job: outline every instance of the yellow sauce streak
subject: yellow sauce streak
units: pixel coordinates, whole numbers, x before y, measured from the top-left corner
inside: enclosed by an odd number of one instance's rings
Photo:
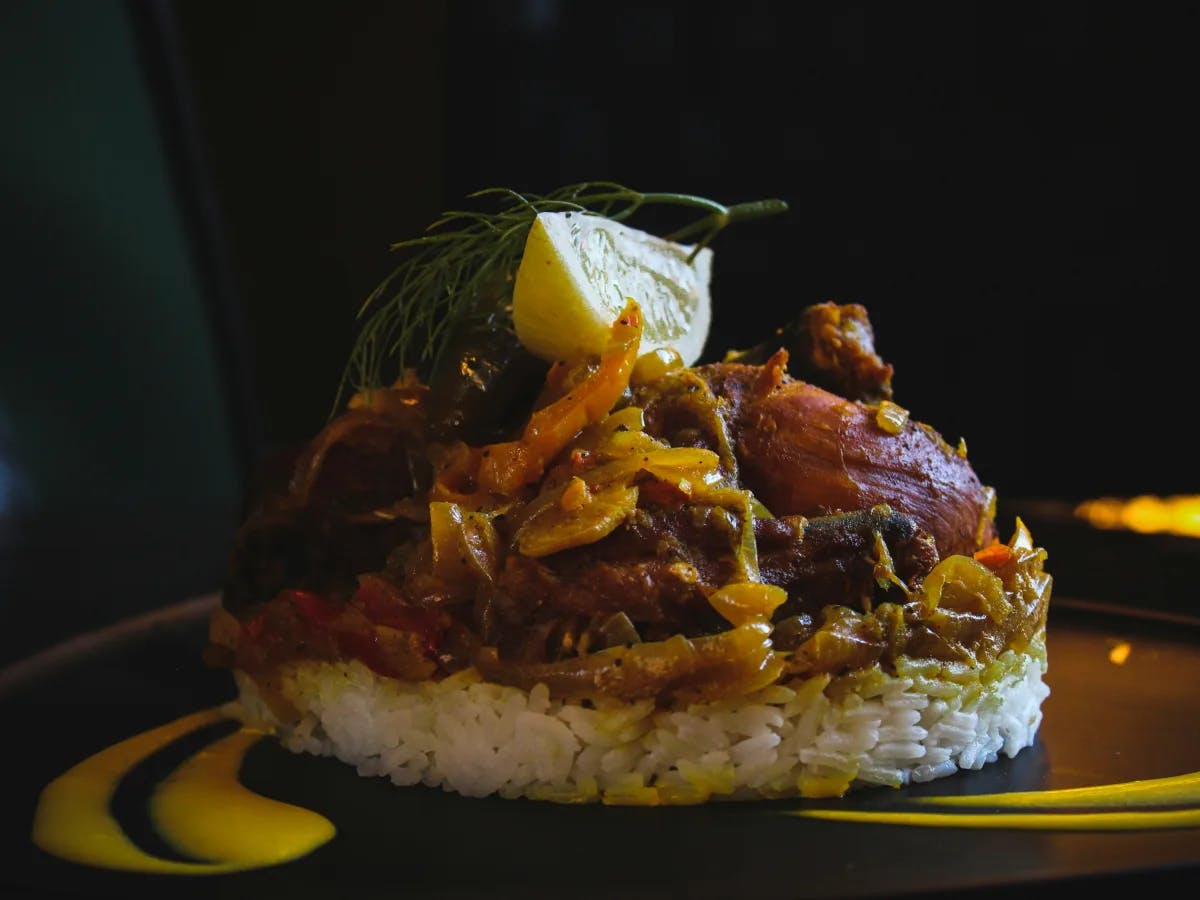
[[[1200,807],[1129,812],[1112,809],[1200,804],[1200,771],[1179,776],[1109,785],[1045,791],[916,798],[911,802],[922,805],[1023,808],[1028,810],[1072,808],[1108,808],[1105,812],[1066,812],[973,813],[843,810],[820,809],[794,811],[794,815],[836,821],[929,827],[1098,831],[1186,828],[1200,826]]]
[[[1142,780],[1118,784],[1047,791],[1017,792],[968,796],[951,796],[921,798],[913,802],[925,804],[967,806],[1042,807],[1046,808],[1063,807],[1127,807],[1200,804],[1200,772],[1151,780]]]
[[[202,750],[178,768],[158,786],[151,801],[151,817],[160,833],[182,854],[216,861],[244,869],[277,864],[305,855],[330,840],[336,832],[332,822],[317,813],[255,794],[236,781],[244,754],[264,733],[243,729]]]
[[[1200,827],[1200,808],[1149,812],[1059,813],[937,813],[881,812],[845,810],[807,810],[790,813],[799,816],[835,821],[914,826],[989,829],[1022,829],[1072,831],[1149,830]]]
[[[42,791],[34,817],[31,840],[45,852],[73,862],[105,868],[162,874],[200,875],[224,873],[272,865],[304,855],[334,836],[334,826],[316,813],[255,795],[236,781],[243,753],[262,735],[241,730],[183,764],[155,791],[151,814],[168,842],[187,854],[210,858],[212,862],[183,862],[159,858],[143,851],[130,840],[109,810],[119,780],[139,762],[176,739],[225,718],[218,708],[194,713],[121,742],[86,759],[55,779]],[[249,838],[255,825],[242,825],[235,818],[249,811],[252,821],[272,832]],[[232,850],[233,840],[250,842]]]
[[[244,728],[210,745],[189,758],[157,786],[150,801],[150,816],[161,836],[179,852],[209,862],[184,862],[155,857],[133,844],[109,809],[118,782],[133,766],[180,737],[226,718],[218,708],[194,713],[121,742],[84,760],[51,782],[42,792],[34,818],[32,839],[43,851],[71,861],[105,868],[161,874],[201,875],[227,873],[279,864],[308,854],[334,837],[334,824],[315,812],[255,794],[240,784],[237,777],[246,752],[264,733]],[[1089,831],[1142,830],[1200,827],[1200,771],[1173,777],[1063,790],[916,798],[912,802],[919,805],[1004,807],[1032,810],[1028,812],[942,812],[833,809],[796,810],[787,814],[832,821],[929,827]],[[1038,812],[1061,808],[1106,809],[1101,812]],[[1128,811],[1139,807],[1188,806],[1192,808]]]

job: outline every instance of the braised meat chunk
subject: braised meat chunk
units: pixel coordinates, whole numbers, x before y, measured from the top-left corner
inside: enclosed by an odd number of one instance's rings
[[[885,505],[909,517],[934,537],[939,554],[971,553],[994,538],[990,491],[986,490],[965,457],[927,425],[908,420],[894,432],[880,424],[881,407],[849,400],[785,374],[786,356],[777,355],[763,367],[738,363],[720,363],[672,373],[634,394],[633,403],[645,409],[648,431],[674,444],[707,447],[725,455],[722,463],[776,515],[818,516]]]
[[[849,399],[872,403],[892,399],[893,366],[885,362],[875,351],[874,332],[866,308],[859,304],[839,304],[827,302],[806,307],[797,318],[777,330],[771,338],[747,350],[728,353],[723,361],[750,364],[764,364],[779,348],[788,351],[790,368],[794,376]]]
[[[1019,533],[1008,546],[995,543],[993,498],[962,453],[890,401],[892,369],[875,355],[870,324],[860,307],[824,304],[808,309],[785,336],[788,346],[699,367],[637,365],[642,319],[633,303],[613,325],[613,343],[604,355],[548,365],[535,397],[507,396],[504,404],[522,406],[519,421],[483,407],[500,380],[478,378],[481,364],[458,368],[476,393],[433,393],[410,374],[392,387],[360,394],[288,463],[288,472],[254,503],[237,539],[215,638],[229,664],[264,677],[295,658],[356,659],[395,678],[436,678],[472,667],[491,681],[529,688],[543,682],[556,697],[736,697],[773,683],[782,673],[839,675],[913,656],[950,662],[993,658],[1043,627],[1049,586],[1040,553]],[[797,359],[802,379],[788,372]]]

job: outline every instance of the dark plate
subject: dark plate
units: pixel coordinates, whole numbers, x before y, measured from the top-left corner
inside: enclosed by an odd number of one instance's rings
[[[805,801],[656,808],[575,807],[522,801],[468,799],[424,787],[399,789],[382,779],[361,778],[339,761],[290,754],[268,740],[254,746],[241,777],[254,791],[320,811],[337,825],[338,836],[306,858],[275,868],[219,877],[138,876],[64,863],[34,848],[28,835],[38,792],[47,782],[86,756],[135,733],[233,697],[228,674],[207,669],[199,660],[211,598],[199,598],[76,640],[0,673],[0,702],[4,704],[6,775],[0,884],[19,896],[392,897],[407,896],[638,897],[801,897],[1018,893],[1023,897],[1101,879],[1103,886],[1177,887],[1200,882],[1200,829],[1106,832],[992,830],[830,823],[783,815]],[[857,792],[835,803],[854,808],[899,808],[916,796],[1066,788],[1176,775],[1200,770],[1200,623],[1179,616],[1126,614],[1055,598],[1049,626],[1050,694],[1038,741],[1015,758],[918,787]],[[1129,657],[1119,666],[1108,655],[1117,642],[1130,643]],[[121,797],[137,795],[138,785],[122,785]]]

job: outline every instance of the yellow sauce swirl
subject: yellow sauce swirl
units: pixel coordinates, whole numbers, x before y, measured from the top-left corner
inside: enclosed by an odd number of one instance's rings
[[[244,728],[216,742],[190,758],[157,786],[150,802],[150,815],[161,836],[175,849],[198,862],[173,861],[149,854],[131,841],[109,810],[118,782],[133,766],[178,738],[226,718],[217,708],[195,713],[126,740],[92,756],[65,772],[43,789],[34,817],[32,840],[42,850],[73,862],[113,869],[162,874],[204,875],[225,873],[280,864],[305,855],[330,840],[336,832],[332,822],[317,813],[255,794],[240,784],[237,776],[246,751],[265,733]]]
[[[137,847],[110,811],[117,784],[135,765],[177,739],[226,718],[218,708],[188,715],[119,743],[84,760],[47,785],[39,798],[31,838],[43,851],[73,862],[105,868],[160,874],[202,875],[227,873],[275,865],[302,857],[329,841],[336,834],[332,822],[317,813],[255,794],[239,783],[238,774],[246,753],[265,733],[244,727],[194,754],[156,786],[150,800],[150,817],[163,840],[192,862],[162,858]],[[973,807],[978,811],[876,810],[819,808],[790,811],[790,815],[833,821],[930,827],[1055,830],[1144,830],[1200,827],[1200,771],[1174,777],[1060,790],[916,798],[909,802],[918,807]]]

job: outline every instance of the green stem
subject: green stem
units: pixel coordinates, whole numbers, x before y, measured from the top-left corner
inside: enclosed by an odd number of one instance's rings
[[[777,199],[769,199],[738,204],[728,208],[725,212],[708,216],[667,236],[666,239],[679,242],[703,230],[704,236],[696,243],[688,259],[689,263],[727,226],[736,222],[747,221],[785,212],[789,208],[784,200]]]

